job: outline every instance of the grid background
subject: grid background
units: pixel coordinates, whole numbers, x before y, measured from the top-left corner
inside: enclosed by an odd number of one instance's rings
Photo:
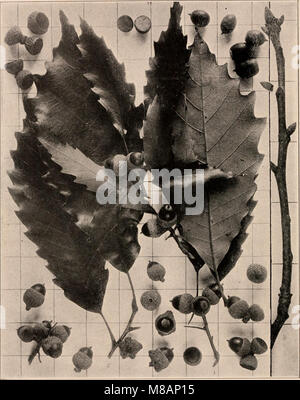
[[[273,50],[268,41],[262,46],[259,58],[260,72],[244,90],[255,89],[257,93],[255,112],[257,117],[267,117],[268,121],[260,142],[259,151],[265,155],[257,180],[258,189],[255,198],[258,203],[253,213],[254,221],[248,229],[249,235],[243,247],[243,253],[236,267],[224,281],[226,294],[240,296],[251,304],[258,303],[265,309],[265,319],[261,322],[244,324],[232,319],[221,304],[212,307],[207,319],[221,357],[219,364],[213,368],[213,357],[205,333],[194,329],[185,329],[186,317],[173,310],[177,324],[176,332],[162,340],[152,327],[156,315],[171,309],[169,301],[173,296],[186,291],[195,292],[195,278],[193,268],[171,240],[165,241],[164,237],[154,240],[140,236],[141,252],[131,271],[138,299],[145,290],[153,286],[146,273],[148,260],[157,260],[166,267],[166,282],[155,284],[163,299],[159,311],[151,313],[140,306],[134,323],[141,327],[134,336],[145,346],[134,361],[120,358],[117,351],[110,361],[106,358],[109,348],[109,337],[102,322],[98,316],[83,310],[65,298],[62,291],[52,283],[52,276],[45,267],[46,263],[35,254],[36,246],[23,234],[26,230],[14,214],[16,207],[7,190],[11,183],[5,171],[13,167],[8,151],[16,147],[14,132],[22,129],[23,109],[21,97],[13,77],[1,70],[1,211],[2,215],[1,288],[1,303],[6,313],[6,329],[1,330],[1,377],[119,377],[154,377],[158,375],[149,366],[148,350],[165,342],[175,350],[175,358],[167,369],[162,371],[158,376],[177,377],[268,377],[272,369],[273,376],[298,376],[299,357],[298,352],[299,332],[291,327],[292,314],[282,330],[272,356],[268,353],[260,356],[258,369],[253,372],[240,368],[238,359],[228,347],[226,340],[233,336],[253,337],[259,336],[269,342],[269,325],[275,314],[281,274],[281,251],[280,218],[277,188],[269,167],[269,159],[275,159],[277,148],[277,113],[275,95],[260,87],[259,81],[271,81],[276,86],[276,68]],[[45,73],[44,61],[52,59],[52,48],[58,45],[60,34],[58,12],[61,8],[79,31],[79,16],[85,18],[99,35],[103,35],[107,44],[118,58],[125,63],[127,81],[136,83],[137,104],[143,100],[143,89],[149,57],[153,55],[153,42],[167,26],[171,2],[89,3],[26,3],[1,3],[1,43],[6,49],[6,59],[23,58],[25,68],[37,73]],[[236,76],[229,58],[229,49],[232,44],[242,41],[248,29],[259,29],[264,22],[263,8],[268,4],[276,16],[286,15],[281,36],[286,59],[287,99],[287,124],[298,121],[297,70],[292,68],[292,48],[297,42],[297,2],[218,2],[183,2],[182,24],[190,45],[195,32],[188,15],[195,9],[204,9],[210,14],[211,20],[203,36],[220,64],[228,62],[230,76]],[[36,359],[30,367],[26,361],[32,344],[20,343],[15,330],[22,323],[45,319],[72,326],[72,334],[64,346],[63,356],[56,360],[43,356],[41,365]],[[116,336],[123,330],[130,315],[131,295],[127,278],[109,266],[110,274],[103,310]],[[2,40],[9,27],[18,24],[27,35],[27,16],[34,10],[44,11],[50,19],[49,31],[43,36],[44,46],[39,56],[31,56],[20,46],[6,46]],[[298,275],[298,192],[297,181],[298,145],[296,132],[293,136],[288,155],[288,185],[292,226],[294,262],[292,306],[299,304]],[[134,29],[126,34],[116,30],[117,17],[124,14],[130,15],[134,19],[143,13],[151,18],[152,28],[147,35],[140,35]],[[22,299],[23,291],[36,282],[45,283],[47,291],[45,302],[39,309],[26,312]],[[72,356],[79,348],[86,345],[93,346],[94,358],[92,367],[85,373],[77,374],[73,371]],[[254,285],[246,279],[246,269],[251,262],[261,263],[269,269],[268,280],[262,285]],[[219,22],[228,12],[237,15],[238,24],[230,40],[220,36]],[[196,367],[188,367],[181,356],[185,348],[194,345],[200,347],[204,360]],[[203,270],[202,279],[208,272]]]

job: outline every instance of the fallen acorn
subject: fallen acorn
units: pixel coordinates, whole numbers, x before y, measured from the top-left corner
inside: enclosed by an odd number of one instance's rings
[[[252,371],[256,369],[258,364],[257,359],[254,355],[246,355],[246,356],[241,358],[240,362],[240,366],[244,368]]]
[[[44,302],[46,290],[45,289],[44,294],[37,290],[32,287],[25,291],[23,296],[23,300],[26,306],[26,310],[28,311],[32,308],[35,308],[41,306]],[[17,76],[23,72],[25,71],[21,71]]]
[[[24,342],[26,343],[30,342],[34,340],[34,333],[33,329],[31,325],[26,325],[19,327],[17,330],[17,334],[20,339]]]
[[[87,370],[92,364],[93,353],[91,349],[93,349],[90,347],[83,347],[85,348],[81,348],[78,352],[73,355],[72,359],[73,365],[74,363],[75,369],[74,367],[75,372],[80,372],[83,370]]]
[[[165,350],[160,348],[158,348],[154,350],[149,350],[148,354],[151,360],[149,364],[150,367],[154,367],[155,371],[158,372],[168,367],[170,363],[170,357],[167,357],[167,354]]]
[[[250,264],[247,270],[247,276],[250,281],[254,283],[260,284],[264,282],[266,280],[267,276],[267,269],[263,266],[261,264],[257,264],[253,263],[254,264]]]
[[[251,344],[249,340],[245,338],[238,337],[234,337],[227,341],[231,350],[235,352],[238,356],[243,357],[247,355],[251,352]]]
[[[164,336],[168,335],[176,331],[176,324],[174,316],[172,312],[173,311],[166,311],[166,312],[158,316],[157,317],[155,321],[155,326],[157,330],[159,335]]]
[[[192,295],[188,293],[183,293],[185,294],[178,295],[174,297],[171,301],[172,304],[175,309],[184,314],[188,314],[192,312],[193,311],[193,307],[192,305],[194,298]]]
[[[17,75],[19,72],[23,70],[23,68],[24,64],[22,59],[19,59],[12,61],[5,64],[5,68],[7,72],[13,75]]]
[[[136,355],[143,347],[141,343],[131,337],[127,336],[119,345],[120,352],[120,356],[124,359],[129,357],[129,358],[133,359],[137,356]]]
[[[150,290],[143,293],[140,300],[141,303],[144,308],[149,311],[153,311],[158,308],[161,302],[161,297],[157,290],[153,290],[155,289],[151,290]]]
[[[159,263],[157,262],[149,261],[147,268],[147,273],[149,278],[154,281],[159,281],[163,282],[165,281],[164,277],[166,273],[166,271],[164,267]]]
[[[222,20],[220,25],[222,34],[228,34],[232,32],[235,29],[237,22],[236,16],[232,14],[229,14],[225,16],[224,17]]]
[[[189,15],[193,24],[198,28],[204,27],[208,25],[210,21],[210,17],[208,13],[206,11],[202,10],[195,10],[190,14]]]
[[[191,366],[195,366],[199,364],[201,362],[202,358],[202,354],[200,350],[196,347],[189,347],[184,351],[183,356],[185,363]]]
[[[33,33],[39,35],[45,34],[47,31],[49,27],[49,20],[47,16],[43,12],[35,11],[28,16],[27,25],[28,29]]]

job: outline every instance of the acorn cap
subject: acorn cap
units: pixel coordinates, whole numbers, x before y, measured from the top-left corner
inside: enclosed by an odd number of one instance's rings
[[[250,264],[247,270],[247,276],[250,281],[254,283],[259,284],[263,283],[266,280],[267,276],[267,270],[263,265],[252,263],[254,264]]]
[[[206,297],[202,296],[198,296],[193,299],[192,306],[194,314],[200,316],[207,314],[210,309],[210,303]]]
[[[178,295],[174,297],[171,301],[172,304],[175,309],[184,314],[188,314],[192,312],[193,311],[193,307],[192,305],[194,298],[192,295],[188,293],[183,293],[185,294]]]
[[[250,354],[251,350],[251,345],[250,341],[246,338],[243,338],[243,341],[241,347],[241,348],[235,353],[241,357],[243,357]]]
[[[22,59],[19,59],[12,61],[5,64],[5,68],[7,72],[11,74],[16,75],[21,71],[23,70],[23,66],[24,64]]]
[[[262,354],[266,352],[268,348],[268,346],[264,340],[258,337],[254,337],[251,343],[251,352],[254,354]]]
[[[202,354],[200,350],[196,347],[189,347],[184,351],[183,356],[185,363],[191,366],[195,366],[199,364],[201,362],[202,358]]]
[[[206,297],[209,301],[211,305],[215,305],[219,303],[220,299],[220,297],[212,290],[208,287],[205,287],[202,292],[202,296]]]
[[[38,284],[34,284],[34,285],[30,287],[33,289],[44,295],[46,294],[45,284],[44,286],[44,284],[36,283]]]
[[[135,27],[138,32],[144,34],[148,32],[151,28],[151,21],[148,16],[142,15],[135,19],[134,24]]]
[[[249,314],[252,321],[258,322],[263,320],[265,316],[264,313],[263,309],[258,305],[257,304],[253,304],[249,309]]]
[[[158,316],[157,317],[155,321],[155,326],[159,335],[164,336],[168,335],[176,331],[176,324],[173,312],[168,310],[168,311]]]
[[[119,17],[117,21],[117,26],[119,30],[126,33],[131,31],[133,27],[133,21],[131,17],[127,15],[123,15]]]
[[[155,371],[158,372],[159,372],[164,369],[167,368],[170,363],[170,362],[165,352],[158,348],[158,349],[153,350],[149,350],[149,352],[148,353],[151,360],[149,364],[149,366],[154,367]]]

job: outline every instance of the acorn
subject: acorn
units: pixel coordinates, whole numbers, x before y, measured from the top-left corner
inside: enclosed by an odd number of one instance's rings
[[[27,25],[28,29],[33,33],[39,35],[45,34],[47,31],[49,27],[49,20],[47,16],[42,12],[34,11],[28,16]]]
[[[210,289],[220,298],[222,297],[222,295],[219,285],[216,283],[212,283],[214,284],[211,284],[207,287]],[[222,284],[221,287],[223,288]]]
[[[31,325],[26,325],[19,327],[17,330],[17,334],[22,341],[27,343],[32,341],[33,339],[34,341],[34,333],[33,329]]]
[[[206,11],[200,10],[194,10],[190,15],[189,13],[192,22],[197,28],[204,27],[208,25],[210,21],[210,17],[208,13]]]
[[[153,218],[146,222],[142,227],[142,232],[145,236],[154,238],[159,237],[163,234],[168,230],[168,228],[161,225],[160,221],[156,218]]]
[[[42,38],[29,37],[27,38],[26,39],[25,44],[24,44],[27,51],[32,55],[36,55],[40,53],[43,47],[43,42]]]
[[[22,59],[19,59],[12,61],[5,64],[5,68],[7,72],[13,75],[17,75],[19,72],[23,70],[23,64],[24,64]]]
[[[257,359],[254,355],[246,355],[246,356],[241,358],[240,362],[240,366],[246,369],[250,370],[254,370],[256,369],[258,364]]]
[[[266,352],[268,348],[268,347],[265,341],[262,339],[258,337],[254,337],[251,343],[251,352],[254,354],[262,354]]]
[[[73,355],[72,360],[73,363],[75,367],[74,370],[77,372],[81,372],[81,370],[87,370],[92,365],[92,361],[93,353],[91,349],[92,348],[83,348]]]
[[[237,63],[240,63],[254,57],[254,52],[245,44],[247,43],[237,43],[230,47],[230,54],[233,61]]]
[[[245,338],[238,337],[234,337],[227,341],[231,350],[241,357],[243,357],[247,355],[251,352],[251,345],[249,340]]]
[[[151,21],[148,16],[142,15],[135,19],[134,24],[135,27],[138,32],[144,34],[148,32],[151,28]]]
[[[195,366],[199,364],[201,362],[202,358],[202,354],[200,350],[196,347],[189,347],[184,351],[183,356],[185,363],[191,366]]]
[[[165,281],[164,277],[166,273],[166,271],[164,267],[159,263],[157,262],[149,261],[147,268],[147,273],[149,278],[153,281],[159,281],[163,282]]]
[[[141,343],[131,337],[127,336],[119,345],[120,352],[120,356],[124,359],[128,357],[132,359],[133,359],[137,356],[136,355],[143,347]]]
[[[248,47],[258,47],[262,45],[267,40],[262,32],[261,32],[257,30],[251,30],[247,32],[245,39],[245,41]]]
[[[228,308],[233,304],[242,299],[239,298],[241,297],[235,296],[228,296],[227,305]]]
[[[31,327],[33,328],[34,336],[34,341],[35,339],[38,343],[39,342],[48,337],[49,333],[49,329],[42,323],[36,323]]]
[[[162,352],[167,358],[170,363],[173,359],[174,357],[173,347],[172,349],[168,347],[164,346],[165,347],[160,347],[159,350],[162,351]]]
[[[174,332],[176,329],[176,323],[172,311],[168,311],[158,316],[157,317],[155,321],[155,326],[158,332],[161,336],[165,336],[170,334]]]
[[[208,299],[210,304],[213,305],[215,305],[219,303],[220,299],[220,297],[212,290],[208,287],[205,287],[202,292],[202,296],[207,298]]]
[[[45,354],[53,358],[58,358],[62,354],[63,344],[61,340],[57,337],[53,336],[49,336],[49,337],[43,340],[42,343],[42,348]]]
[[[65,343],[71,333],[71,328],[65,325],[55,325],[50,331],[50,336],[55,336],[61,339],[62,342]]]
[[[236,319],[242,319],[247,313],[249,309],[249,306],[247,302],[243,300],[238,300],[238,301],[231,305],[228,309],[231,316]]]
[[[206,297],[202,296],[198,296],[194,298],[192,304],[192,308],[195,315],[202,316],[206,314],[207,314],[210,309],[210,303]]]
[[[174,297],[171,301],[172,304],[175,309],[184,314],[188,314],[192,312],[193,310],[193,302],[194,298],[191,294],[187,293],[183,293],[185,294],[178,295]]]
[[[26,309],[28,312],[31,308],[35,308],[41,306],[44,302],[45,296],[39,292],[32,288],[30,288],[26,290],[23,296],[23,300],[26,305]]]
[[[123,15],[119,17],[117,21],[117,26],[119,30],[126,33],[131,31],[133,27],[133,21],[131,17],[127,15]]]
[[[132,152],[127,155],[127,160],[129,169],[139,168],[143,166],[144,162],[144,156],[142,152]]]
[[[21,70],[16,76],[16,80],[18,87],[19,87],[23,90],[28,90],[32,85],[34,81],[33,76],[30,72],[26,70]]]
[[[112,168],[116,176],[125,175],[126,175],[127,169],[127,159],[125,155],[121,154],[114,155],[111,161],[112,165]]]
[[[232,14],[229,14],[225,16],[224,17],[222,20],[220,25],[222,34],[228,34],[232,32],[235,29],[237,22],[236,16]]]
[[[256,75],[259,71],[259,67],[257,61],[254,59],[250,59],[243,62],[239,63],[236,64],[234,72],[235,71],[241,78],[245,78],[247,79]]]
[[[264,282],[266,280],[267,276],[267,269],[263,266],[259,264],[250,264],[247,270],[247,276],[250,281],[254,283],[260,284]]]
[[[33,289],[45,296],[46,292],[46,289],[44,284],[36,283],[38,284],[34,284],[34,285],[30,287]]]
[[[263,320],[265,316],[264,317],[264,312],[260,306],[256,304],[252,304],[248,311],[251,319],[253,321],[258,322]]]
[[[158,215],[158,220],[160,224],[164,227],[168,228],[175,224],[177,221],[177,214],[173,207],[169,204],[164,204],[160,209]]]
[[[10,28],[8,32],[6,33],[5,38],[4,40],[7,45],[11,46],[19,43],[24,44],[25,42],[26,37],[22,34],[21,29],[17,26],[12,26],[14,27]]]
[[[170,363],[169,359],[167,356],[165,351],[163,351],[159,348],[154,350],[149,350],[149,352],[148,353],[151,360],[149,364],[150,367],[154,367],[155,371],[158,372],[168,367]]]
[[[157,290],[150,290],[145,292],[144,292],[141,297],[140,301],[142,305],[146,310],[153,311],[158,308],[161,302],[161,297]]]

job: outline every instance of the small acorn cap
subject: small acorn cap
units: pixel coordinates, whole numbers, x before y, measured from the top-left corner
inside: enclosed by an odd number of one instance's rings
[[[233,304],[242,299],[239,298],[241,297],[235,296],[228,296],[227,305],[228,308]]]
[[[131,31],[133,28],[133,21],[131,17],[127,15],[123,15],[119,17],[117,21],[117,26],[119,30],[126,33]]]
[[[208,312],[210,308],[210,303],[206,297],[202,296],[198,296],[194,298],[192,304],[193,311],[195,315],[202,316],[208,313]]]
[[[157,330],[157,331],[161,336],[165,336],[175,332],[176,328],[176,324],[173,312],[168,310],[165,313],[158,315],[155,321],[155,326]]]
[[[265,316],[264,313],[263,309],[258,305],[257,304],[253,304],[249,309],[249,314],[252,321],[258,322],[263,320]]]
[[[46,33],[49,27],[49,20],[47,16],[43,12],[35,11],[28,16],[27,25],[28,29],[33,33],[39,35]]]
[[[185,363],[191,366],[195,366],[199,364],[201,362],[202,358],[202,354],[200,350],[196,347],[189,347],[184,351],[183,356]]]
[[[141,15],[135,19],[134,24],[135,27],[138,32],[144,34],[148,32],[151,28],[151,22],[150,18],[144,15]]]
[[[268,349],[268,346],[266,342],[262,339],[258,337],[254,337],[251,343],[251,352],[254,354],[261,354],[265,353]]]
[[[248,303],[244,300],[238,300],[238,301],[231,305],[228,310],[229,310],[229,314],[235,319],[241,319],[245,316],[249,309],[249,307]]]
[[[5,64],[5,68],[7,72],[11,74],[16,75],[21,71],[23,70],[23,68],[24,64],[22,59],[19,59],[12,61]]]
[[[28,37],[25,41],[25,47],[28,52],[32,55],[36,55],[40,53],[43,47],[43,39],[41,38]]]
[[[267,270],[263,265],[254,263],[252,264],[250,264],[247,270],[247,276],[250,281],[254,283],[259,284],[263,283],[266,280],[267,276]]]
[[[145,309],[149,311],[153,311],[158,308],[161,303],[161,297],[158,291],[154,289],[153,290],[149,290],[144,292],[141,297],[140,301],[142,305]]]
[[[28,90],[32,85],[34,81],[33,76],[28,70],[21,70],[16,76],[16,80],[18,87],[19,87],[23,90]]]
[[[38,284],[34,284],[34,285],[30,287],[33,289],[37,291],[45,296],[46,292],[46,289],[44,284],[36,283]]]
[[[5,38],[4,40],[7,45],[11,46],[16,44],[21,43],[24,41],[24,36],[21,31],[21,29],[17,26],[12,26],[14,27],[10,28],[8,32],[6,33]]]
[[[258,364],[257,359],[254,355],[246,355],[246,356],[241,358],[240,362],[240,366],[244,368],[252,371],[256,369]]]

